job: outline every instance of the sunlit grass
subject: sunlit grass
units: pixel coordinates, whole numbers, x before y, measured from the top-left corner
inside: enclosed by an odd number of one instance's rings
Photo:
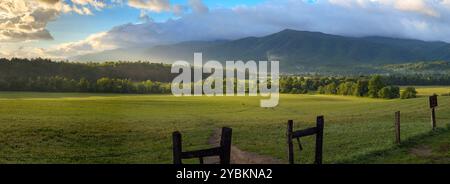
[[[0,162],[5,163],[171,163],[171,132],[178,130],[182,131],[184,148],[191,149],[208,147],[207,140],[214,130],[223,126],[233,127],[233,143],[242,149],[286,160],[285,130],[287,120],[294,119],[296,129],[314,126],[316,115],[325,115],[324,162],[329,163],[351,162],[360,161],[360,158],[378,151],[394,149],[393,119],[395,111],[400,110],[402,114],[402,139],[406,140],[430,132],[429,112],[427,98],[385,100],[353,97],[317,95],[281,95],[279,106],[272,108],[263,108],[259,107],[261,97],[175,97],[168,95],[137,95],[70,93],[34,93],[0,92]],[[449,124],[450,114],[450,97],[439,97],[440,106],[437,111],[438,126],[442,128]],[[304,148],[300,157],[296,154],[297,162],[312,163],[313,157],[313,137],[302,140]],[[382,163],[386,161],[378,159],[372,162]]]
[[[419,93],[416,95],[423,96],[429,96],[434,94],[441,95],[446,94],[446,95],[450,94],[450,87],[448,86],[412,86],[416,88],[416,91]],[[402,87],[403,90],[406,87]]]

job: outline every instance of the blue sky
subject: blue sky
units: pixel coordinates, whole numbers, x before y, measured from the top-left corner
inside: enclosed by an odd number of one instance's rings
[[[47,28],[52,34],[55,40],[48,42],[50,44],[61,43],[83,39],[92,34],[95,33],[108,30],[115,26],[130,23],[138,23],[141,10],[127,6],[118,6],[110,8],[104,9],[101,11],[95,11],[93,16],[80,15],[75,13],[63,14],[55,21],[49,23]],[[264,0],[249,0],[245,1],[239,0],[204,0],[203,3],[211,9],[222,8],[230,8],[241,5],[251,6],[261,2]],[[170,18],[175,19],[180,17],[171,12],[150,12],[149,16],[157,22],[163,22]],[[171,0],[170,2],[174,4],[187,4],[187,0]]]
[[[120,25],[131,22],[138,22],[139,20],[140,10],[132,8],[125,6],[120,7],[115,7],[94,12],[94,15],[89,16],[81,15],[75,13],[65,14],[61,15],[56,21],[50,22],[47,28],[53,35],[56,42],[65,42],[84,39],[91,34],[98,32],[105,31],[110,29],[115,26]],[[164,19],[170,16],[165,13],[161,13],[151,17],[154,17],[160,19]]]
[[[63,59],[68,57],[118,48],[139,47],[150,47],[155,45],[175,43],[184,41],[199,40],[235,39],[251,36],[264,36],[287,28],[291,29],[321,32],[331,34],[359,37],[364,36],[380,36],[450,42],[450,0],[309,0],[168,0],[0,0],[0,57],[45,57]]]
[[[15,56],[19,55],[28,49],[33,51],[45,49],[50,49],[62,44],[66,44],[83,40],[94,34],[102,32],[106,32],[114,27],[126,24],[138,24],[143,23],[140,16],[143,12],[155,22],[164,22],[170,19],[176,20],[183,16],[170,10],[158,11],[154,11],[143,8],[128,6],[129,0],[120,0],[120,3],[112,2],[118,0],[60,0],[55,6],[59,4],[66,4],[69,8],[76,7],[80,8],[84,7],[88,8],[93,13],[90,15],[81,14],[72,10],[67,12],[63,12],[60,7],[57,11],[59,16],[49,17],[40,24],[45,25],[41,30],[45,30],[50,38],[37,39],[17,38],[20,41],[5,41],[3,45],[0,45],[4,52],[0,52],[0,57],[7,57],[6,51],[10,50],[10,55]],[[245,1],[237,0],[227,0],[223,1],[217,0],[200,0],[199,2],[210,9],[229,9],[238,6],[251,6],[263,2],[263,0],[249,0]],[[44,3],[47,0],[5,0],[0,3],[0,8],[3,4],[6,8],[9,2],[11,6],[20,6],[22,2],[28,6],[35,6],[34,2],[40,3],[44,9],[56,10],[56,8],[48,8],[48,4]],[[155,1],[167,1],[171,6],[182,5],[187,13],[193,12],[189,7],[189,0],[154,0]],[[88,2],[96,2],[104,2],[105,6],[100,8],[95,7]],[[153,0],[135,0],[144,2]],[[76,1],[81,2],[86,2],[88,3],[76,3]],[[23,16],[17,14],[16,18]],[[2,23],[0,19],[0,27]],[[36,54],[34,52],[29,53]]]

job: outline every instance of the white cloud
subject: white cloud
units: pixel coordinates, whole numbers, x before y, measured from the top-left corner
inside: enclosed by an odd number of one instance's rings
[[[424,1],[420,0],[404,0],[402,1],[397,1],[395,2],[394,7],[400,10],[408,11],[419,12],[427,15],[434,16],[439,16],[439,13],[437,12],[432,8]]]
[[[353,7],[357,6],[363,8],[371,8],[379,6],[383,6],[383,8],[393,8],[402,11],[408,11],[420,13],[431,16],[439,16],[439,13],[431,5],[438,5],[443,3],[438,1],[416,0],[329,0],[330,3],[343,6],[349,7]],[[446,1],[448,0],[443,0]]]
[[[101,32],[92,35],[85,39],[80,41],[67,43],[58,45],[58,46],[45,50],[46,54],[54,58],[61,58],[67,56],[83,54],[104,50],[108,50],[116,48],[116,44],[115,46],[114,43],[110,43],[108,40],[108,36],[111,36],[105,32]]]
[[[260,36],[279,31],[286,28],[315,31],[350,36],[369,36],[373,35],[410,38],[429,40],[439,40],[450,41],[450,19],[446,18],[450,15],[447,8],[430,8],[435,7],[444,1],[433,4],[424,1],[410,0],[401,1],[385,0],[332,0],[325,2],[309,3],[302,1],[286,0],[288,1],[270,1],[254,6],[240,6],[230,9],[214,9],[209,11],[200,11],[194,7],[202,1],[189,1],[195,12],[184,14],[181,18],[174,20],[170,19],[165,22],[156,22],[150,21],[139,24],[127,24],[118,26],[99,36],[98,42],[105,43],[110,48],[133,47],[148,47],[159,44],[166,44],[194,40],[235,39],[248,36]],[[94,46],[92,52],[104,49]],[[83,42],[87,45],[91,42]],[[98,45],[102,44],[94,42]]]
[[[208,7],[204,4],[202,0],[188,0],[189,5],[191,6],[194,12],[200,13],[204,13],[209,11]]]
[[[63,13],[68,13],[72,12],[82,15],[94,15],[93,10],[101,10],[109,5],[124,4],[124,0],[38,0],[0,0],[0,41],[7,42],[18,42],[30,40],[52,40],[53,38],[50,33],[46,28],[48,22],[55,20]],[[186,6],[178,4],[176,5],[171,5],[169,0],[128,0],[126,2],[128,6],[140,9],[143,11],[151,11],[155,12],[170,11],[180,16],[186,11]],[[189,0],[190,3],[195,11],[204,12],[209,9],[199,0]],[[140,17],[144,22],[150,20],[147,14]]]
[[[55,4],[60,2],[46,1],[28,1],[2,0],[0,3],[0,41],[17,41],[37,39],[45,39],[43,40],[53,39],[49,32],[45,29],[47,22],[55,19],[58,15],[58,10],[53,8]]]
[[[104,3],[102,1],[94,0],[73,0],[73,6],[61,0],[0,0],[0,41],[5,42],[17,42],[31,40],[49,40],[54,39],[46,28],[48,22],[53,21],[62,13],[74,12],[83,15],[91,15],[93,14],[90,7],[94,7],[97,9],[104,7]]]
[[[72,2],[72,3],[85,6],[88,5],[89,5],[97,9],[101,9],[105,7],[106,5],[104,1],[100,0],[71,0]]]
[[[72,5],[72,11],[76,12],[77,14],[84,15],[93,15],[92,11],[89,8],[85,7],[79,7],[74,5],[73,7]]]
[[[14,57],[19,58],[35,58],[40,57],[44,58],[49,57],[48,53],[46,53],[45,49],[33,47],[25,46],[19,46],[21,47],[14,48],[10,50],[2,49],[4,48],[0,47],[1,48],[0,53],[0,57],[3,58],[10,58]],[[62,58],[57,58],[60,59]]]
[[[144,9],[157,12],[166,11],[170,11],[171,8],[169,0],[128,0],[128,5],[135,8]]]
[[[177,4],[172,6],[172,12],[175,13],[173,14],[177,16],[181,16],[187,11],[188,7],[185,5]]]
[[[124,47],[149,47],[155,45],[173,43],[184,41],[199,40],[234,39],[249,36],[261,36],[279,31],[286,28],[314,31],[349,36],[383,36],[432,40],[450,41],[450,0],[437,0],[433,1],[417,0],[344,0],[310,1],[289,0],[279,1],[272,0],[253,6],[239,6],[231,8],[208,9],[201,1],[189,0],[188,5],[193,11],[189,13],[185,10],[189,7],[185,5],[170,5],[168,0],[156,1],[130,0],[123,3],[142,10],[141,23],[135,24],[128,24],[117,26],[106,32],[95,34],[84,40],[63,44],[44,51],[50,56],[70,56]],[[176,12],[181,16],[177,19],[170,19],[164,22],[153,22],[145,11],[169,11]],[[87,0],[79,2],[75,4],[80,6],[89,5]],[[23,21],[27,20],[27,17],[23,17]]]
[[[139,16],[139,20],[140,20],[144,23],[149,22],[154,20],[148,15],[146,11],[142,10],[141,11]]]

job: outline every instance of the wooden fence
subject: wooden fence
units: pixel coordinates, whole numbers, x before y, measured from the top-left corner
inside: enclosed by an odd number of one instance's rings
[[[313,135],[315,134],[316,136],[315,158],[315,164],[322,164],[322,158],[323,140],[324,118],[323,116],[318,116],[316,122],[316,127],[309,128],[301,130],[293,131],[293,121],[289,119],[287,126],[287,132],[288,154],[288,159],[290,164],[294,164],[293,139],[297,139],[300,151],[303,149],[300,140],[301,136],[302,137]]]
[[[173,132],[173,160],[174,164],[182,164],[182,159],[199,158],[201,164],[203,164],[203,158],[211,156],[220,156],[220,164],[230,164],[232,128],[222,127],[222,133],[219,147],[201,150],[183,152],[182,147],[181,132]],[[316,120],[316,127],[313,127],[301,130],[293,131],[293,120],[289,120],[287,124],[287,135],[288,159],[290,164],[294,164],[294,152],[293,139],[297,140],[300,152],[303,149],[300,138],[307,136],[316,135],[315,154],[315,164],[322,164],[323,141],[324,121],[324,116],[318,116]],[[395,144],[401,144],[401,128],[401,115],[399,110],[394,115],[394,124]],[[429,96],[429,106],[431,110],[431,124],[432,130],[436,130],[436,118],[435,109],[438,105],[437,95]]]
[[[220,160],[220,164],[230,164],[231,144],[232,133],[232,129],[227,127],[223,127],[222,130],[221,138],[220,142],[220,146],[218,147],[207,149],[182,152],[182,142],[181,133],[177,131],[172,133],[173,141],[173,164],[182,164],[182,159],[199,158],[200,164],[204,163],[203,157],[219,156]]]

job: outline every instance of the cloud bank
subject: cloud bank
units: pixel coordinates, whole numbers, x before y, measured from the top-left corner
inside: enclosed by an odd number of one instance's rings
[[[52,21],[59,17],[60,14],[72,12],[83,15],[92,15],[92,9],[100,10],[106,6],[104,2],[100,0],[74,0],[70,1],[56,0],[0,0],[0,42],[16,42],[32,40],[52,40],[53,38],[50,33],[46,28],[48,22]]]
[[[47,23],[54,20],[64,13],[74,13],[82,15],[94,15],[94,11],[100,11],[108,6],[112,6],[124,4],[126,2],[119,0],[0,0],[0,42],[17,42],[33,40],[52,40],[53,38],[50,32],[46,29]],[[170,0],[128,0],[126,3],[128,6],[149,11],[159,12],[172,10],[169,1]]]
[[[198,40],[235,39],[250,36],[261,36],[276,32],[287,28],[301,30],[318,31],[331,34],[350,36],[382,36],[428,40],[450,41],[450,0],[330,0],[271,0],[252,6],[238,6],[231,8],[209,8],[200,0],[188,0],[186,4],[172,4],[167,0],[131,0],[122,2],[132,7],[139,8],[144,12],[141,16],[143,21],[139,23],[131,23],[117,26],[106,32],[95,34],[84,40],[59,45],[44,51],[51,56],[70,56],[118,48],[133,47],[149,47],[154,45],[175,43],[183,41]],[[181,17],[161,22],[155,22],[149,17],[145,15],[145,11],[172,11]],[[45,29],[45,25],[35,26],[37,31],[33,34],[27,35],[31,38],[35,37],[50,38]],[[80,6],[94,6],[90,0],[77,0]],[[56,5],[60,1],[46,0],[48,4]],[[56,18],[49,11],[47,17]],[[24,17],[21,21],[25,22],[28,18]],[[43,22],[51,20],[46,18]],[[1,35],[12,33],[2,33]]]

